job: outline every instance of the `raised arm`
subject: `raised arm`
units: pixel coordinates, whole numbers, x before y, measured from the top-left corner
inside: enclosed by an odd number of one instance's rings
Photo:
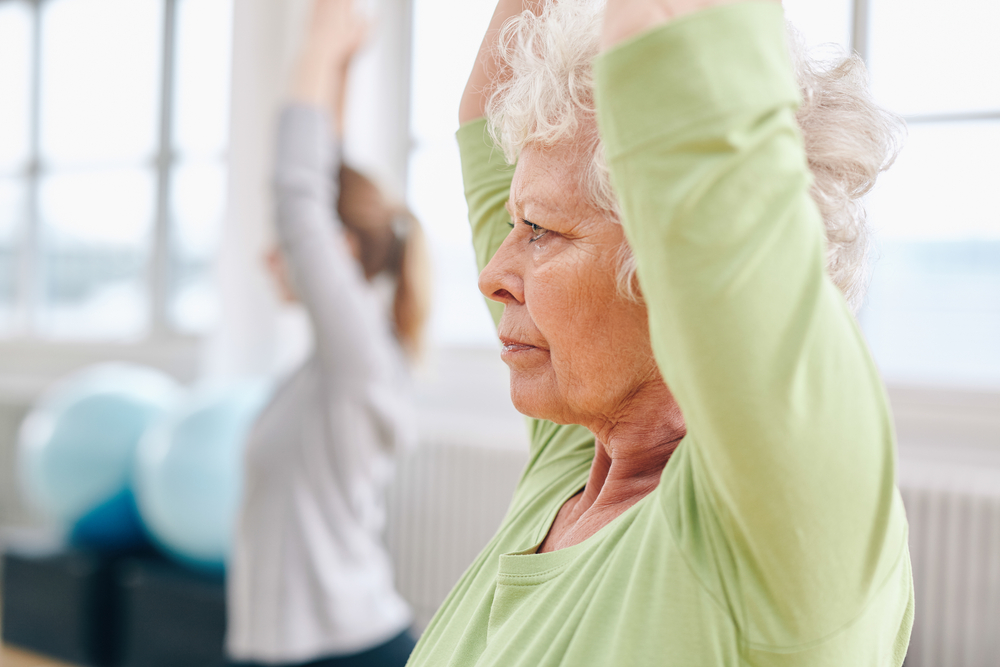
[[[305,41],[297,59],[290,91],[291,101],[324,110],[328,113],[338,140],[343,137],[348,70],[354,56],[361,46],[367,33],[367,24],[355,10],[352,0],[315,0],[305,36]]]
[[[506,20],[527,10],[537,14],[544,4],[544,0],[499,0],[492,18],[483,39],[460,103],[459,114],[460,125],[484,116],[491,88],[504,74],[495,56],[496,41],[500,30]]]
[[[894,443],[890,417],[878,374],[845,300],[827,276],[822,220],[809,192],[810,176],[795,116],[798,95],[785,44],[785,25],[780,6],[749,2],[675,17],[663,9],[678,3],[613,0],[608,4],[605,39],[610,47],[595,63],[599,123],[648,312],[652,344],[660,370],[685,415],[697,489],[691,497],[711,512],[727,537],[720,557],[735,560],[737,599],[766,600],[766,608],[735,610],[750,644],[763,651],[826,638],[855,619],[884,592],[888,575],[905,565],[905,521],[894,483]],[[906,606],[906,591],[892,589],[889,604]]]
[[[349,249],[336,209],[340,153],[339,139],[335,136],[342,127],[344,95],[348,66],[363,37],[365,27],[348,0],[317,0],[292,81],[289,103],[282,112],[278,130],[275,176],[277,212],[276,226],[285,261],[292,278],[294,292],[308,310],[314,326],[316,350],[328,371],[340,374],[368,374],[389,372],[391,331],[373,302],[360,266]]]

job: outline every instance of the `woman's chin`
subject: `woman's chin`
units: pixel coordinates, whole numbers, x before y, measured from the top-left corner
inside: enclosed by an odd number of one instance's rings
[[[510,394],[512,403],[519,412],[530,418],[547,420],[559,423],[565,423],[559,419],[561,412],[559,402],[550,388],[546,388],[544,381],[536,377],[524,377],[525,374],[519,373],[511,369]]]

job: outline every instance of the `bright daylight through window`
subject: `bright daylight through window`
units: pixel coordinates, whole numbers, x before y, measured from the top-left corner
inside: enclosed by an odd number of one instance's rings
[[[61,340],[138,340],[148,337],[205,331],[217,312],[209,276],[224,208],[231,18],[231,0],[0,0],[0,334],[5,338],[35,338]]]
[[[224,208],[231,0],[0,0],[0,336],[11,338],[122,340],[208,330],[218,310],[209,274]],[[992,0],[955,0],[944,14],[928,0],[785,0],[786,12],[812,45],[833,42],[856,50],[867,58],[878,102],[908,119],[909,136],[898,162],[881,180],[867,203],[876,234],[872,288],[859,318],[888,383],[1000,388],[1000,187],[1000,59],[990,29],[1000,23],[1000,4]],[[436,275],[431,339],[436,347],[483,347],[496,341],[476,283],[454,134],[455,118],[443,100],[458,100],[480,38],[477,29],[449,30],[449,40],[438,39],[444,26],[486,26],[494,4],[487,0],[414,0],[409,199],[430,237]]]

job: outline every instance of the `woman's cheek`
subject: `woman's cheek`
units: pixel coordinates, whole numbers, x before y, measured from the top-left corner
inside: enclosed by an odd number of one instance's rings
[[[571,328],[574,324],[571,309],[572,302],[577,300],[572,295],[574,284],[580,277],[570,275],[559,267],[550,264],[534,273],[525,285],[526,304],[533,320],[551,345],[553,338],[559,339],[561,332]]]

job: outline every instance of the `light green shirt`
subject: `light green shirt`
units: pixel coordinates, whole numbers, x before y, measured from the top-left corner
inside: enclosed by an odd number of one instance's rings
[[[851,312],[826,273],[822,222],[809,193],[810,177],[794,115],[798,95],[788,59],[782,10],[777,3],[740,3],[693,14],[631,40],[599,58],[594,66],[600,128],[647,305],[652,342],[661,371],[686,417],[688,431],[652,492],[588,540],[557,552],[534,554],[562,504],[584,486],[593,454],[593,436],[580,427],[530,421],[532,454],[507,515],[496,535],[460,580],[424,634],[408,664],[415,666],[664,666],[717,667],[735,665],[860,667],[901,665],[912,625],[913,599],[904,510],[895,483],[894,435],[882,384]],[[512,173],[487,138],[483,120],[463,125],[458,134],[476,253],[483,266],[509,230],[504,209]]]

